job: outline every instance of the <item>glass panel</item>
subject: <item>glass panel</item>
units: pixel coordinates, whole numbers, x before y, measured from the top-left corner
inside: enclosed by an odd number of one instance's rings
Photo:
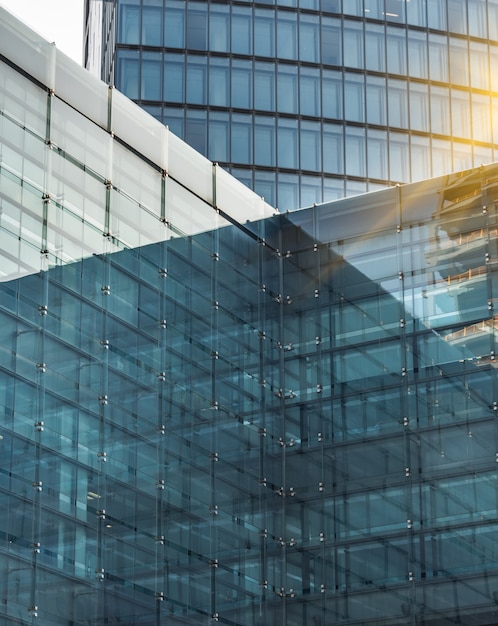
[[[469,84],[469,65],[468,46],[467,41],[463,40],[450,38],[449,61],[450,59],[450,81],[452,84],[468,86]]]
[[[210,58],[209,103],[211,105],[228,107],[230,102],[229,64],[228,60],[222,59]]]
[[[232,6],[232,52],[236,54],[252,54],[252,20],[253,18],[251,9],[247,9],[243,7]]]
[[[408,65],[410,77],[428,78],[427,51],[427,35],[421,32],[408,30]]]
[[[346,74],[344,84],[345,114],[346,119],[350,121],[363,122],[365,121],[365,115],[364,76],[353,74]]]
[[[233,59],[232,62],[231,74],[232,84],[232,107],[249,109],[253,108],[252,88],[253,80],[253,65],[251,61],[237,60]]]
[[[421,180],[425,178],[430,178],[431,174],[430,146],[429,142],[429,138],[412,136],[411,139],[411,180]]]
[[[164,74],[164,100],[171,102],[184,102],[185,94],[185,60],[184,55],[169,54],[165,53]]]
[[[262,110],[275,111],[275,85],[276,73],[274,64],[260,63],[256,62],[254,68],[254,106],[256,110]]]
[[[187,60],[187,83],[186,88],[187,102],[193,104],[207,104],[207,59],[204,57],[192,57]]]
[[[425,27],[427,24],[426,14],[427,8],[427,0],[412,0],[408,3],[406,3],[407,23],[419,26]]]
[[[301,61],[319,62],[320,30],[315,17],[301,14],[299,24],[299,57]]]
[[[478,89],[489,90],[489,79],[490,75],[489,71],[488,54],[488,46],[485,44],[480,44],[472,41],[470,44],[470,68],[471,86]]]
[[[300,145],[301,169],[318,172],[322,170],[321,148],[321,124],[313,122],[302,121],[300,131]]]
[[[323,124],[323,168],[325,172],[339,174],[344,173],[344,142],[343,138],[344,132],[342,126],[335,126],[331,124]]]
[[[277,110],[280,112],[297,114],[298,110],[298,71],[296,66],[281,65],[278,69],[278,73],[277,80],[278,90],[277,94],[278,102]]]
[[[255,9],[254,20],[254,52],[256,56],[275,57],[275,12],[273,11],[262,9]]]
[[[283,168],[298,168],[298,125],[297,121],[280,119],[278,125],[278,167]]]
[[[448,0],[448,28],[451,33],[467,34],[467,0]]]
[[[431,86],[431,91],[430,95],[431,101],[431,118],[432,132],[438,134],[443,134],[448,136],[451,134],[450,97],[449,89],[447,88]]]
[[[298,57],[297,19],[297,14],[291,14],[282,12],[278,12],[277,19],[277,54],[278,58],[289,59],[297,59]]]
[[[185,135],[185,139],[188,144],[203,155],[207,155],[207,113],[204,111],[191,110],[186,112]]]
[[[299,208],[299,182],[294,175],[281,174],[278,179],[278,203],[280,206],[282,211],[290,211]]]
[[[366,177],[366,153],[365,130],[350,127],[346,135],[346,175]]]
[[[187,16],[187,47],[194,50],[207,50],[207,25],[208,21],[207,16],[208,10],[208,6],[198,2],[189,2]]]
[[[433,139],[432,144],[432,165],[433,175],[436,176],[444,175],[452,170],[452,163],[451,140],[441,140]]]
[[[389,163],[390,171],[389,180],[392,182],[409,182],[410,178],[410,168],[409,138],[407,134],[396,133],[390,132],[389,137]]]
[[[451,94],[452,124],[452,132],[453,136],[471,139],[470,118],[470,108],[469,93],[466,91],[461,91],[456,89],[452,89]]]
[[[322,100],[323,116],[334,119],[342,119],[343,113],[342,100],[343,98],[342,73],[323,70],[322,75]]]
[[[363,69],[364,67],[364,41],[363,26],[361,23],[351,22],[344,22],[343,39],[344,37],[344,65],[347,67]]]
[[[488,0],[488,19],[487,23],[489,31],[489,38],[492,43],[498,40],[498,2],[495,0]]]
[[[275,118],[255,117],[254,136],[254,152],[255,160],[258,164],[271,166],[275,166],[275,153],[276,149],[275,132]],[[269,201],[268,198],[264,197]]]
[[[430,128],[430,113],[428,87],[427,85],[414,83],[410,83],[410,129],[415,130],[429,132]]]
[[[185,48],[185,2],[180,0],[165,0],[164,29],[165,45],[168,47],[181,48]]]
[[[490,97],[485,95],[472,94],[472,132],[474,141],[489,142],[491,137],[491,120],[489,112],[490,112]]]
[[[116,50],[116,87],[125,95],[131,99],[139,99],[139,73],[140,69],[139,60],[139,50]]]
[[[142,45],[162,46],[163,44],[162,34],[163,14],[163,0],[144,0],[142,10]]]
[[[212,5],[210,9],[209,36],[209,49],[212,51],[229,52],[230,48],[230,24],[229,7],[221,5]]]
[[[367,122],[371,124],[376,124],[385,126],[387,124],[386,81],[385,79],[372,76],[367,76],[366,95],[366,102],[368,102],[367,111]]]
[[[407,60],[406,56],[407,46],[407,40],[406,31],[396,28],[387,26],[387,33],[386,41],[387,47],[387,68],[389,73],[398,74],[406,77],[407,71]]]
[[[163,62],[161,53],[149,52],[142,52],[141,69],[141,99],[146,100],[151,100],[160,101],[162,97],[162,74]]]
[[[342,65],[342,29],[339,20],[331,18],[323,17],[321,25],[321,47],[322,63],[326,65]]]
[[[229,114],[211,112],[209,115],[209,129],[208,158],[215,162],[230,162],[229,151]]]
[[[444,82],[448,82],[449,71],[448,68],[448,40],[447,36],[442,36],[429,33],[429,68],[431,80],[434,80]]]
[[[300,188],[301,192],[301,197],[299,205],[301,207],[307,207],[323,201],[321,178],[310,176],[302,176]]]
[[[232,114],[231,133],[231,158],[232,162],[242,164],[252,164],[252,120],[248,119],[246,115],[240,115]]]
[[[386,40],[384,27],[379,25],[371,24],[365,31],[365,43],[366,69],[381,72],[386,72],[386,51],[385,46]]]
[[[299,92],[300,100],[300,111],[301,115],[316,116],[320,116],[321,112],[321,92],[320,73],[318,69],[304,67],[300,67],[300,74]]]
[[[119,4],[119,17],[118,40],[119,43],[132,44],[138,45],[140,42],[140,0],[126,0],[128,1]]]
[[[469,35],[476,37],[487,38],[487,19],[486,0],[468,0]]]
[[[367,144],[368,154],[368,177],[384,180],[388,180],[389,176],[388,171],[388,155],[387,132],[377,131],[369,129],[368,132]]]
[[[427,3],[428,23],[429,28],[431,28],[446,31],[447,29],[447,19],[446,2],[429,2]]]

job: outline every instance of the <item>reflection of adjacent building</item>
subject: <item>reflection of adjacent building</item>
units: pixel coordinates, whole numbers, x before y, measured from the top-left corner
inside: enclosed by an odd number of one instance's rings
[[[461,328],[444,331],[441,336],[452,345],[465,348],[470,358],[477,363],[494,362],[494,338],[498,323],[498,317],[493,314],[496,296],[493,292],[490,276],[497,263],[496,244],[497,227],[495,199],[496,195],[496,182],[488,183],[488,172],[476,170],[448,176],[446,182],[439,191],[438,205],[434,215],[434,233],[426,255],[428,263],[438,268],[431,296],[438,307],[438,301],[447,302],[450,297],[454,302],[454,310],[460,311],[460,318],[454,321],[462,323]]]

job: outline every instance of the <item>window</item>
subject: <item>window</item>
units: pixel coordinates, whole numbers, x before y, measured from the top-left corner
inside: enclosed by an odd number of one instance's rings
[[[447,88],[431,86],[431,91],[430,95],[431,103],[431,118],[432,132],[437,134],[450,135],[451,131],[450,123],[451,119],[450,114],[450,98],[449,89]]]
[[[368,152],[368,177],[383,180],[388,180],[388,165],[387,132],[383,131],[372,130],[368,129],[368,136],[367,146]]]
[[[358,128],[348,128],[346,135],[346,174],[350,176],[366,177],[366,151],[365,130]]]
[[[344,81],[344,94],[345,108],[344,106],[345,119],[349,121],[361,122],[365,122],[365,108],[364,85],[364,79],[363,75],[350,74],[346,74]]]
[[[429,103],[428,86],[424,84],[412,83],[410,85],[410,128],[413,130],[429,132],[430,128],[429,121]]]
[[[429,36],[429,67],[431,80],[444,82],[448,82],[448,40],[447,36],[431,34]]]
[[[425,27],[427,22],[426,17],[427,4],[427,0],[409,0],[411,1],[406,3],[407,23],[419,26]]]
[[[387,121],[386,82],[384,78],[373,76],[367,76],[366,95],[366,101],[369,105],[366,107],[367,115],[367,122],[370,124],[386,125]]]
[[[140,29],[140,0],[128,0],[124,3],[119,3],[119,18],[118,41],[120,43],[139,45]]]
[[[362,23],[349,22],[345,22],[344,27],[344,65],[347,67],[363,69],[364,65],[363,32],[363,27]]]
[[[320,74],[319,69],[304,67],[300,67],[300,85],[299,89],[300,103],[300,111],[301,115],[320,116]]]
[[[254,26],[254,54],[257,56],[275,57],[275,12],[270,10],[262,9],[255,9]]]
[[[117,78],[116,85],[118,89],[131,99],[139,99],[139,50],[117,50]]]
[[[317,17],[303,14],[300,15],[299,30],[299,57],[301,61],[319,62],[320,31]]]
[[[450,49],[449,53],[450,67],[450,82],[453,84],[468,86],[469,82],[468,53],[467,40],[456,39],[450,38]]]
[[[232,6],[232,52],[236,54],[252,54],[252,10],[244,7]]]
[[[327,18],[322,18],[321,37],[321,45],[322,63],[327,65],[342,65],[342,49],[341,34],[342,32],[340,23],[337,19]]]
[[[268,63],[261,63],[255,62],[254,79],[254,107],[258,110],[264,110],[275,111],[275,80],[276,76],[275,65]]]
[[[280,119],[278,126],[278,168],[298,168],[298,125],[297,120]]]
[[[278,67],[277,83],[278,87],[277,98],[277,110],[280,112],[297,114],[298,110],[298,72],[295,66],[282,65]]]
[[[197,104],[206,104],[207,68],[206,58],[193,57],[187,61],[187,90],[186,99],[188,103]]]
[[[164,100],[168,102],[184,102],[185,98],[184,91],[184,84],[185,62],[184,55],[172,54],[165,54],[164,73]]]
[[[321,124],[318,122],[310,122],[302,121],[300,132],[300,161],[302,170],[307,170],[316,172],[321,171],[322,167],[321,150]]]
[[[298,44],[297,41],[297,14],[290,14],[282,12],[278,12],[277,21],[277,54],[278,58],[287,59],[297,59]]]
[[[208,158],[215,162],[227,162],[230,160],[229,153],[229,123],[228,114],[215,112],[210,112],[208,131],[209,135],[208,148]]]
[[[252,120],[245,115],[232,114],[231,135],[231,161],[240,164],[250,164],[252,161]]]
[[[323,116],[328,118],[337,119],[342,119],[342,101],[343,95],[342,82],[342,73],[327,70],[323,70],[322,77],[322,102]]]
[[[253,108],[252,89],[252,61],[238,60],[233,59],[232,62],[232,69],[231,73],[232,81],[232,107],[237,108]]]
[[[142,45],[146,45],[163,46],[162,36],[163,10],[163,0],[144,0],[142,11]]]
[[[390,73],[406,76],[407,72],[407,65],[406,52],[407,48],[406,43],[406,31],[393,27],[388,27],[386,40],[387,46],[387,71]]]
[[[214,4],[211,5],[209,25],[209,49],[213,51],[225,52],[229,52],[230,48],[230,25],[229,6]]]
[[[323,168],[325,172],[337,174],[344,174],[344,162],[343,153],[344,149],[343,134],[344,134],[342,126],[329,124],[323,124]]]
[[[365,32],[366,65],[366,69],[381,72],[386,72],[385,40],[385,34],[384,27],[376,24],[369,24],[369,25]]]
[[[255,160],[259,165],[266,166],[275,166],[275,149],[276,145],[275,138],[275,118],[259,117],[255,117],[254,138],[254,156]]]
[[[185,31],[185,2],[177,0],[166,0],[164,19],[165,47],[184,48],[185,44],[184,29]]]
[[[209,104],[213,106],[220,106],[229,107],[229,96],[230,92],[229,85],[229,70],[228,65],[229,61],[226,59],[220,59],[213,57],[210,61],[209,92]]]
[[[428,78],[427,55],[427,41],[426,34],[416,31],[408,31],[408,65],[410,77]]]
[[[198,2],[189,3],[187,18],[187,47],[191,49],[204,50],[207,48],[207,5],[204,5]]]
[[[452,134],[453,136],[471,139],[470,126],[470,109],[469,94],[467,91],[463,91],[456,89],[452,89],[451,97],[452,119]]]
[[[141,99],[146,100],[151,100],[160,101],[162,98],[162,72],[163,66],[161,53],[149,52],[142,52],[142,58],[141,93]]]

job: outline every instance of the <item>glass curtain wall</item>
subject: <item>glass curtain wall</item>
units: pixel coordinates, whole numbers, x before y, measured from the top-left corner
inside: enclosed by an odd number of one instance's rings
[[[498,48],[495,28],[498,5],[495,0],[441,0],[432,3],[425,0],[293,0],[206,2],[191,0],[115,0],[117,39],[105,54],[113,56],[113,69],[103,76],[203,153],[236,174],[273,205],[285,210],[307,205],[314,196],[320,201],[378,188],[383,185],[416,180],[493,161],[498,97]],[[331,126],[340,138],[341,158],[330,157],[327,135]],[[259,150],[262,119],[272,158]],[[307,141],[310,122],[319,130],[318,146]],[[358,137],[369,147],[369,136],[381,137],[369,151],[359,152]],[[398,143],[407,145],[407,159],[398,160]],[[238,121],[244,114],[248,131],[241,135]],[[288,126],[294,124],[296,141],[289,143]],[[289,197],[289,174],[293,174],[292,192]],[[427,147],[425,156],[420,156],[420,143]],[[383,154],[380,167],[376,158],[379,151]],[[164,80],[160,77],[160,66],[164,66]],[[310,196],[311,183],[317,191]]]

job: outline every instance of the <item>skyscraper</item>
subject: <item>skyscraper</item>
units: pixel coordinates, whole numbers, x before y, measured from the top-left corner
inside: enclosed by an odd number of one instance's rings
[[[87,48],[87,64],[210,159],[217,161],[273,204],[283,210],[377,188],[388,183],[405,182],[494,161],[498,131],[498,0],[271,0],[230,2],[179,0],[88,0],[87,9],[94,12],[88,33],[97,39]]]
[[[494,626],[498,621],[498,391],[496,367],[498,268],[498,166],[491,165],[278,215],[256,195],[166,130],[163,125],[0,9],[0,623],[4,625],[249,626]]]

